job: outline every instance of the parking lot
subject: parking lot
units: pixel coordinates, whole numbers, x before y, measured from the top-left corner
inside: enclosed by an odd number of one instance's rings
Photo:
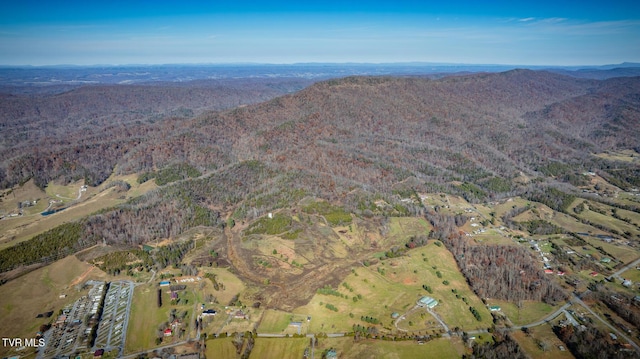
[[[133,282],[125,281],[119,281],[117,282],[111,282],[105,298],[102,314],[93,350],[102,349],[109,351],[116,349],[123,353],[126,335],[127,324],[129,319],[134,286]]]

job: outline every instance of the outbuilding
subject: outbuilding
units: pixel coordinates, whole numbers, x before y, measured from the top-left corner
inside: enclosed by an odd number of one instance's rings
[[[426,296],[425,296],[421,298],[417,303],[419,306],[424,307],[431,309],[435,307],[438,303],[436,299]]]

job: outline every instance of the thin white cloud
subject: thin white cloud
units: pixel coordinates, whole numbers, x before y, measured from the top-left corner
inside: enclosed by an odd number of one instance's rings
[[[528,18],[524,18],[518,19],[518,21],[523,22],[527,22],[532,21],[536,19],[535,17],[526,17]]]
[[[640,20],[597,21],[591,22],[570,21],[565,19],[555,19],[555,21],[541,21],[530,25],[537,27],[537,30],[548,33],[553,33],[561,35],[589,36],[606,35],[613,35],[637,33],[640,29]]]
[[[567,18],[554,17],[552,18],[548,18],[540,19],[539,22],[544,23],[559,23],[563,22],[567,20]]]

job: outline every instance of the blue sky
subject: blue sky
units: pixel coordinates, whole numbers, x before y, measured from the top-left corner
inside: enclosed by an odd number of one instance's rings
[[[357,2],[328,0],[316,3],[281,1],[217,1],[201,2],[185,0],[179,2],[157,1],[40,1],[25,0],[4,5],[0,20],[0,64],[8,65],[224,63],[246,62],[265,63],[332,62],[416,62],[533,65],[593,65],[640,61],[640,1],[546,1],[524,2],[504,1],[450,1],[446,3],[433,3],[426,1],[377,1]]]

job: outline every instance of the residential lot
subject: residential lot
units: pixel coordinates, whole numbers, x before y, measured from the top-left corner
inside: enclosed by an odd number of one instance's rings
[[[94,350],[99,349],[103,349],[107,351],[117,350],[122,354],[125,342],[127,325],[129,319],[134,286],[133,282],[127,281],[111,282],[105,298],[103,311],[94,346]]]
[[[52,329],[45,334],[46,345],[39,353],[38,357],[43,358],[53,358],[66,356],[70,356],[80,351],[86,351],[89,345],[92,331],[97,322],[99,313],[99,308],[103,299],[105,288],[105,282],[90,281],[86,284],[92,287],[87,295],[83,296],[71,306],[64,309],[53,325]]]

